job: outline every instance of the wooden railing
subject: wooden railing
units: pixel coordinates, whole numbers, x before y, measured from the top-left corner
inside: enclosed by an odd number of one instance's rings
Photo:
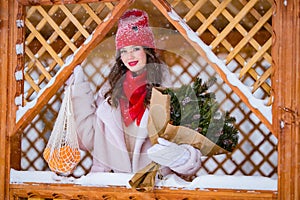
[[[277,191],[266,191],[262,190],[256,191],[223,189],[205,189],[189,190],[166,188],[158,188],[151,192],[146,193],[135,191],[129,188],[123,187],[87,187],[75,185],[61,184],[18,184],[10,184],[10,199],[24,198],[28,198],[28,200],[57,199],[86,199],[109,200],[174,200],[199,200],[197,199],[206,200],[210,200],[214,199],[223,200],[238,200],[242,199],[257,200],[277,200]]]

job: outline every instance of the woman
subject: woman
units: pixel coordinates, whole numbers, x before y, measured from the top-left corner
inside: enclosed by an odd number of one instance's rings
[[[72,86],[72,98],[76,123],[77,127],[77,131],[81,149],[91,151],[93,156],[93,163],[91,172],[112,172],[134,173],[143,168],[152,161],[156,162],[162,165],[161,174],[167,174],[172,171],[183,176],[187,176],[194,175],[200,167],[201,163],[200,158],[201,152],[189,145],[177,145],[159,137],[158,144],[152,146],[147,133],[148,107],[151,95],[151,88],[157,86],[168,86],[168,77],[167,68],[158,58],[155,53],[154,37],[152,31],[148,25],[148,15],[143,11],[134,9],[126,12],[119,20],[116,38],[116,62],[111,71],[108,78],[108,83],[100,89],[97,100],[94,102],[93,95],[88,82],[86,82],[81,67],[76,67],[74,71],[74,83]]]

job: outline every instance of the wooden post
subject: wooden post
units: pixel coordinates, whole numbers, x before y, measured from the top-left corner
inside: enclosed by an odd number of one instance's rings
[[[8,1],[1,0],[0,3],[0,41],[1,45],[0,50],[0,66],[2,66],[0,69],[0,82],[1,86],[0,89],[1,93],[0,98],[0,107],[1,112],[0,117],[0,145],[1,149],[0,160],[0,176],[2,177],[0,180],[0,199],[4,199],[6,191],[5,192],[6,185],[5,181],[7,178],[6,168],[7,164],[7,158],[6,153],[7,155],[6,140],[6,129],[7,119],[6,117],[8,100],[7,93],[7,77],[8,73],[7,69],[8,57],[7,51],[8,47],[8,42],[7,44],[9,34],[8,33],[8,12],[6,12],[8,8]]]
[[[15,34],[17,31],[16,21],[17,17],[18,5],[17,1],[12,1],[0,0],[0,45],[1,43],[0,52],[0,85],[1,83],[0,91],[1,89],[0,102],[1,111],[0,120],[0,144],[1,148],[0,161],[0,199],[8,199],[9,193],[10,171],[10,167],[14,166],[16,168],[19,166],[10,164],[11,159],[10,156],[13,155],[20,155],[20,151],[11,153],[11,139],[8,134],[13,131],[15,124],[15,120],[16,106],[14,100],[15,100],[16,88],[15,70],[17,66],[17,53],[16,55],[17,34]],[[13,144],[16,147],[20,147],[20,139],[15,137]],[[19,165],[20,161],[17,157],[14,157],[14,161]]]
[[[274,94],[275,98],[273,108],[273,122],[274,128],[277,132],[279,144],[278,149],[279,158],[278,163],[278,175],[279,173],[278,183],[279,199],[285,200],[290,199],[300,199],[300,136],[300,53],[300,0],[275,0],[274,12],[272,21],[273,25],[273,48],[272,53],[274,69],[274,75],[272,81],[272,85],[274,88]]]

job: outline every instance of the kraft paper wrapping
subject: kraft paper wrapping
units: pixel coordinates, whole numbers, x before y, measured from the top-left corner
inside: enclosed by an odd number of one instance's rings
[[[170,118],[170,96],[166,94],[162,94],[163,88],[153,88],[150,102],[148,124],[148,132],[150,139],[153,144],[157,143],[157,138],[161,137],[166,139],[177,144],[189,144],[201,151],[202,155],[209,156],[219,154],[228,153],[229,152],[217,145],[201,134],[193,130],[183,126],[176,126],[169,124]],[[155,182],[155,177],[157,172],[159,168],[159,165],[153,162],[147,166],[143,169],[135,174],[129,182],[131,186],[139,191],[149,191],[153,190]]]

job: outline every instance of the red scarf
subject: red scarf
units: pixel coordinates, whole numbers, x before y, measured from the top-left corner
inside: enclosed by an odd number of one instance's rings
[[[147,91],[146,90],[146,85],[147,81],[146,72],[142,73],[142,74],[135,77],[133,76],[131,71],[127,71],[126,76],[124,80],[123,87],[123,91],[125,95],[126,99],[120,99],[120,106],[123,119],[124,122],[126,126],[129,126],[136,118],[137,125],[139,126],[143,115],[146,108],[144,104],[144,100],[146,96]]]

